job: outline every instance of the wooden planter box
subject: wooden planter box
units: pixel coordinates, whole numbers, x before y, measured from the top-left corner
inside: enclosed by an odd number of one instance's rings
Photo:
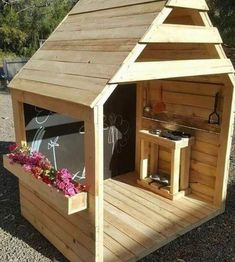
[[[62,192],[53,187],[48,185],[40,180],[36,179],[30,174],[24,171],[21,165],[17,164],[11,164],[7,156],[3,156],[3,161],[4,167],[14,175],[19,178],[22,182],[33,190],[38,196],[42,196],[50,204],[60,211],[68,215],[70,215],[86,209],[87,207],[87,192],[82,192],[74,196],[70,197],[65,196]]]

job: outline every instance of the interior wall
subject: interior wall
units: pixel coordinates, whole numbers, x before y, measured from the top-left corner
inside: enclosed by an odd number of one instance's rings
[[[152,114],[142,118],[142,128],[147,129],[157,128],[175,130],[180,130],[189,133],[195,137],[195,142],[192,149],[190,164],[190,185],[192,192],[211,202],[213,201],[215,192],[216,173],[218,154],[220,147],[220,126],[208,124],[208,115],[213,112],[215,99],[215,94],[219,91],[219,106],[218,110],[222,123],[223,99],[223,86],[217,78],[217,83],[208,83],[209,79],[206,78],[200,82],[196,82],[196,77],[194,80],[190,79],[190,82],[183,79],[178,79],[178,81],[149,81],[147,87],[142,87],[142,101],[143,107],[146,103],[146,88],[148,88],[148,99],[147,103],[151,105],[152,109]],[[170,173],[171,163],[171,158],[170,151],[166,148],[160,147],[159,154],[159,169],[164,172]],[[163,102],[165,106],[165,112],[158,112],[158,103]],[[150,118],[159,119],[157,121]]]

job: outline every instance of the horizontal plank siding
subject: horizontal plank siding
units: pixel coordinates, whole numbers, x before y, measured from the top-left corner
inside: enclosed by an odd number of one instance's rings
[[[188,25],[163,24],[151,28],[153,29],[140,40],[140,43],[211,43],[218,44],[222,43],[222,40],[219,33],[217,28],[213,27],[196,26]]]
[[[107,9],[112,9],[125,6],[129,6],[134,5],[148,3],[153,1],[149,0],[128,0],[130,1],[122,0],[118,1],[114,0],[105,1],[87,0],[80,0],[78,4],[71,10],[70,14],[76,14],[89,12]],[[163,8],[165,4],[165,1],[159,1],[158,6],[159,4],[159,8]]]
[[[172,7],[176,7],[187,8],[200,10],[204,11],[208,11],[209,9],[207,4],[205,0],[173,0],[168,0],[168,3],[167,1],[166,6]]]

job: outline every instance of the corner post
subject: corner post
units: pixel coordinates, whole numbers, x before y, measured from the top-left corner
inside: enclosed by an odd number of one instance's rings
[[[90,115],[89,119],[85,123],[85,157],[86,177],[86,181],[89,186],[89,210],[92,220],[94,226],[95,234],[95,262],[103,262],[103,106],[96,106],[90,110]]]

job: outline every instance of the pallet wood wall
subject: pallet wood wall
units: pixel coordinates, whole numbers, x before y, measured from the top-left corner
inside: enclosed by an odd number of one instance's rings
[[[220,137],[220,129],[211,130],[211,125],[207,124],[209,114],[213,111],[215,94],[220,91],[220,96],[219,113],[222,118],[223,104],[223,84],[213,83],[187,82],[182,79],[179,81],[152,81],[148,83],[149,93],[149,100],[154,111],[158,102],[163,101],[165,105],[166,114],[172,115],[176,115],[188,121],[187,126],[178,125],[176,120],[169,119],[165,122],[158,122],[144,118],[142,121],[142,127],[147,129],[152,128],[165,128],[174,130],[175,129],[188,132],[195,136],[195,143],[192,147],[192,151],[190,165],[190,186],[193,192],[194,193],[208,201],[213,202],[215,193],[216,174],[218,154],[220,147],[219,139]],[[169,150],[163,147],[160,147],[159,154],[159,169],[164,172],[169,173],[171,166],[171,156]],[[146,84],[142,89],[142,104],[145,105],[145,92]],[[199,123],[195,128],[194,124],[195,122]],[[190,123],[192,123],[192,127],[190,129]]]

